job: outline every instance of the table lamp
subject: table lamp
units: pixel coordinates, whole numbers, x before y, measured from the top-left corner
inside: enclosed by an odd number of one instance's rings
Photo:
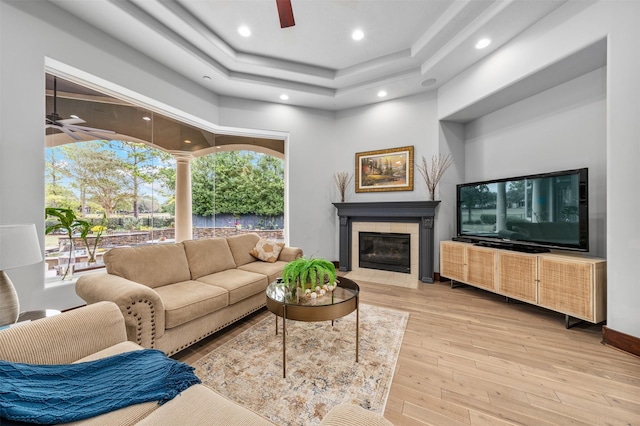
[[[43,260],[35,224],[29,224],[27,225],[0,225],[0,326],[15,323],[17,320],[20,311],[17,293],[11,281],[4,271],[10,269],[21,267],[37,263]]]

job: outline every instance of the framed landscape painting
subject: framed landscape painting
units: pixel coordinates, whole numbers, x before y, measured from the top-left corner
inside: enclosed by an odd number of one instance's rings
[[[403,147],[356,153],[356,192],[408,191],[413,191],[413,158],[414,150],[412,145]]]

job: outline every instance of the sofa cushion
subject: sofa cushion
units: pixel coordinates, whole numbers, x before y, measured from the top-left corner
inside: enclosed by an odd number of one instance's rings
[[[223,308],[228,305],[229,298],[228,291],[223,288],[214,286],[198,281],[192,281],[190,280],[155,288],[163,302],[165,309],[165,329],[169,329],[180,325]]]
[[[199,281],[226,289],[229,294],[229,303],[230,305],[254,295],[260,292],[264,292],[269,282],[267,276],[261,274],[235,269],[231,269],[199,278]]]
[[[137,350],[141,350],[145,348],[133,342],[129,341],[125,341],[114,345],[107,348],[94,353],[88,356],[82,358],[74,362],[84,362],[91,361],[115,355],[122,353]]]
[[[259,235],[254,233],[247,233],[249,234],[244,234],[227,237],[227,240],[233,256],[236,266],[241,266],[251,262],[255,262],[257,260],[250,253],[254,248],[260,239]]]
[[[346,425],[355,426],[394,426],[391,422],[385,419],[381,414],[370,411],[358,405],[350,403],[341,403],[330,410],[320,423],[321,426],[342,426]]]
[[[261,238],[256,244],[256,245],[250,253],[252,256],[260,260],[271,263],[277,261],[279,255],[285,244]]]
[[[282,272],[287,263],[282,261],[277,261],[273,263],[261,262],[253,262],[242,266],[238,268],[238,269],[255,273],[266,275],[269,283],[273,282],[277,278],[282,276]]]
[[[191,274],[191,279],[195,280],[203,276],[229,269],[234,269],[236,265],[226,238],[219,237],[196,240],[189,240],[183,242]]]
[[[109,250],[103,257],[107,272],[147,286],[153,288],[173,283],[190,280],[191,276],[183,244],[177,243],[175,244],[163,244],[134,247],[120,247]]]
[[[274,424],[249,409],[227,399],[204,385],[195,385],[182,392],[180,396],[168,402],[138,424],[139,426],[176,425],[214,425],[273,426]]]
[[[81,424],[84,426],[121,425],[132,425],[136,423],[147,416],[159,407],[157,401],[147,402],[133,405],[106,413],[98,416],[76,422],[71,422],[64,425],[66,426]],[[78,360],[75,362],[85,362],[107,357],[126,352],[145,349],[132,341],[126,341],[114,345]]]

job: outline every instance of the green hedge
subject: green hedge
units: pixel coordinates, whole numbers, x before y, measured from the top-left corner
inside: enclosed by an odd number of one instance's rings
[[[486,224],[495,224],[497,220],[495,214],[482,214],[480,217],[480,219],[481,223]]]

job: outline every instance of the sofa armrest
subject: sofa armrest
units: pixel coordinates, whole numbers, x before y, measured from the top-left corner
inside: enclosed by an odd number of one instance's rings
[[[156,291],[149,287],[104,271],[80,276],[77,280],[75,290],[80,297],[89,303],[95,303],[101,301],[110,301],[116,303],[119,307],[125,320],[128,339],[146,348],[154,348],[156,339],[161,337],[164,333],[165,325],[165,313],[164,306],[160,297]]]
[[[281,251],[279,255],[278,260],[281,261],[289,262],[303,256],[303,252],[301,248],[295,247],[284,247]]]
[[[0,331],[0,359],[15,362],[39,364],[64,364],[71,363],[92,354],[127,340],[124,319],[117,305],[109,302],[101,302],[62,313],[58,315],[41,319],[6,329]]]
[[[322,420],[320,424],[322,426],[394,426],[391,422],[386,419],[380,414],[372,412],[363,408],[358,405],[347,403],[343,403],[332,408],[329,412]]]

